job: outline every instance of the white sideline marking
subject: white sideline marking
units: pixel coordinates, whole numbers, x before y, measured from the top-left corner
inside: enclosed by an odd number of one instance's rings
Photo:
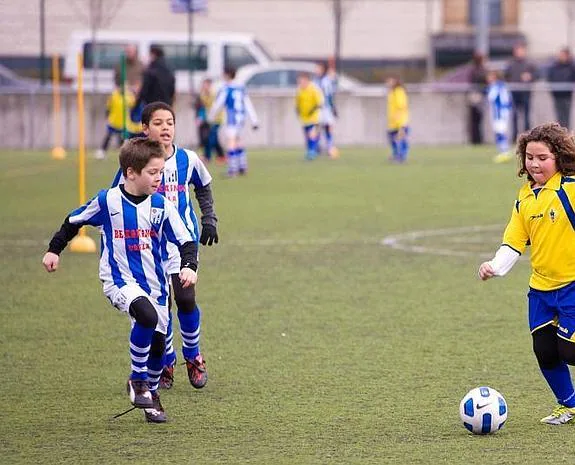
[[[499,224],[493,224],[495,225],[475,226],[414,231],[387,236],[380,240],[380,244],[395,249],[413,253],[417,253],[437,255],[466,257],[473,256],[491,256],[493,253],[480,253],[468,251],[440,248],[410,244],[408,243],[421,238],[440,236],[455,236],[459,234],[472,232],[495,231],[502,231],[503,226]],[[476,241],[471,240],[467,243],[472,243]],[[460,240],[454,242],[461,243]]]
[[[361,238],[357,239],[341,238],[297,239],[296,240],[275,238],[265,239],[230,240],[225,242],[225,245],[250,247],[303,246],[346,245],[355,245],[359,244],[370,245],[379,245],[397,250],[413,253],[445,256],[466,257],[490,257],[494,252],[479,253],[475,251],[456,250],[459,245],[472,244],[480,244],[482,239],[458,237],[462,234],[491,231],[502,231],[504,226],[500,224],[489,225],[434,229],[413,231],[386,236],[381,239],[369,238]],[[454,245],[454,249],[413,244],[417,239],[441,236],[452,236]],[[19,239],[0,240],[0,248],[47,246],[49,242],[45,240]]]

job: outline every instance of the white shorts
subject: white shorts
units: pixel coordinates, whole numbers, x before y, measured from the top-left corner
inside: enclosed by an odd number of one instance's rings
[[[240,135],[241,131],[243,127],[242,125],[225,125],[224,128],[224,133],[226,138],[229,139],[233,139],[231,138],[237,139]]]
[[[323,125],[333,125],[335,121],[335,118],[332,109],[329,107],[322,107],[320,111],[320,124]]]
[[[104,293],[111,303],[115,307],[122,312],[129,314],[129,309],[132,302],[139,297],[147,297],[156,310],[158,318],[158,322],[155,330],[163,334],[167,334],[167,329],[169,317],[168,310],[168,305],[161,306],[143,290],[138,286],[134,284],[128,284],[120,288],[112,284],[104,284]]]

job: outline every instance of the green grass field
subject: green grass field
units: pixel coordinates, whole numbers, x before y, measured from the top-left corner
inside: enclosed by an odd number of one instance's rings
[[[75,158],[71,155],[63,162],[52,161],[48,153],[0,152],[1,235],[0,358],[4,377],[0,431],[0,463],[85,464],[148,463],[246,464],[511,464],[574,463],[573,427],[548,427],[538,424],[555,403],[537,368],[526,322],[527,261],[521,261],[507,278],[483,283],[475,277],[478,263],[497,248],[519,184],[513,165],[493,165],[491,149],[451,148],[416,148],[408,166],[389,166],[383,150],[345,149],[340,160],[303,163],[299,151],[252,152],[250,176],[234,180],[220,180],[221,167],[211,167],[222,241],[215,247],[202,249],[198,298],[203,310],[202,350],[207,360],[210,380],[205,390],[194,391],[187,381],[184,367],[178,366],[175,387],[161,397],[169,417],[168,425],[147,425],[139,411],[111,421],[112,415],[130,407],[124,388],[130,365],[127,347],[129,320],[106,303],[97,276],[97,256],[63,252],[60,271],[49,276],[40,264],[48,239],[78,202]],[[503,393],[510,407],[505,429],[490,437],[470,436],[458,421],[459,400],[470,388],[488,384]],[[116,160],[88,161],[88,196],[109,184],[116,169]]]

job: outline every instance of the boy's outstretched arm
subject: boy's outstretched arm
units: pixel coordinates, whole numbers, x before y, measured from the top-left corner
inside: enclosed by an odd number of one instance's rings
[[[67,245],[69,241],[73,239],[77,234],[82,225],[70,223],[68,216],[62,225],[59,231],[55,233],[50,242],[48,250],[44,256],[42,262],[47,272],[53,272],[57,270],[59,263],[59,255]]]

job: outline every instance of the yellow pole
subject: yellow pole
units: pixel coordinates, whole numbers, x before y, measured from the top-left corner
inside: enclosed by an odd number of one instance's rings
[[[66,156],[66,152],[62,146],[61,129],[60,81],[59,70],[59,55],[53,55],[52,59],[53,107],[54,138],[54,146],[51,153],[52,158],[56,160],[63,160]]]
[[[78,55],[78,70],[77,93],[78,129],[78,173],[79,195],[79,204],[82,205],[86,203],[85,172],[86,156],[85,150],[84,109],[83,74],[83,58],[81,52]],[[86,235],[85,227],[80,229],[79,234],[70,242],[70,250],[74,252],[92,253],[96,251],[96,245],[93,239]]]

